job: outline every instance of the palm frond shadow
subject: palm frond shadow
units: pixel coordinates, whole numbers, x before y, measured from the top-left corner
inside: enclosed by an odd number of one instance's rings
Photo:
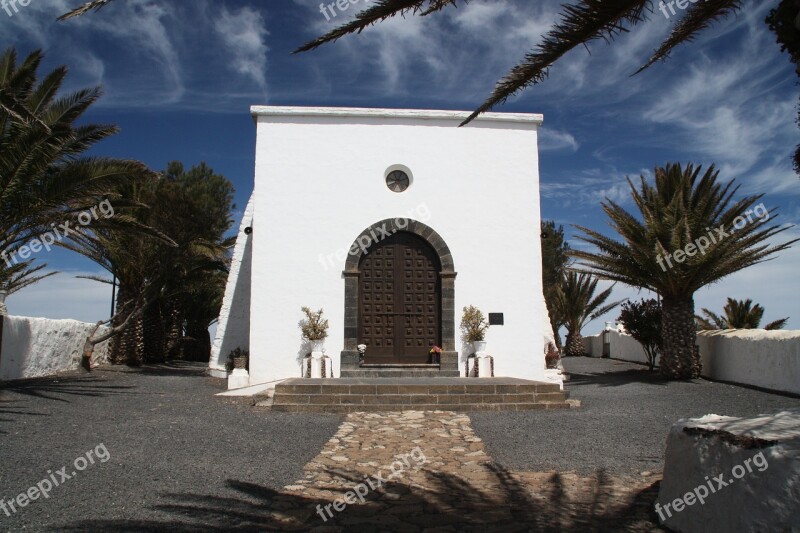
[[[47,414],[24,410],[14,407],[8,407],[3,404],[7,402],[0,401],[0,416],[16,415],[33,416],[50,416]],[[0,428],[7,423],[11,424],[17,421],[13,418],[0,418]],[[0,434],[7,434],[7,432],[0,429]]]
[[[381,488],[369,492],[363,505],[351,505],[325,522],[317,512],[317,505],[325,506],[333,500],[317,499],[294,492],[280,492],[261,485],[235,480],[226,480],[226,488],[236,492],[228,496],[206,495],[194,493],[166,493],[161,495],[162,503],[152,507],[164,518],[147,520],[95,520],[78,522],[62,527],[58,531],[112,530],[122,532],[152,532],[169,530],[179,532],[212,531],[305,531],[325,525],[352,531],[395,531],[418,527],[457,526],[458,531],[484,531],[501,527],[499,516],[519,530],[550,532],[575,531],[659,531],[653,509],[658,490],[657,482],[619,502],[611,479],[602,469],[593,476],[589,497],[570,499],[562,475],[553,473],[535,495],[512,473],[496,463],[488,463],[485,468],[494,478],[500,489],[487,494],[479,487],[451,474],[426,470],[428,491],[402,481],[389,481]],[[329,472],[352,484],[364,482],[364,474],[337,469]],[[330,489],[340,498],[347,489],[339,487]],[[388,500],[387,493],[401,496]]]
[[[105,379],[91,375],[78,375],[53,378],[54,377],[27,380],[0,384],[0,392],[10,392],[26,396],[68,403],[71,396],[102,397],[118,394],[134,394],[135,386],[111,385]]]

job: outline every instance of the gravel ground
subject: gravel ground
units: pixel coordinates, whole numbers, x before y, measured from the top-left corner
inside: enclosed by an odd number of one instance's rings
[[[750,416],[786,407],[800,407],[800,399],[704,380],[685,382],[665,382],[650,374],[644,366],[614,360],[586,358],[566,358],[563,365],[571,377],[566,386],[571,398],[581,400],[582,408],[565,411],[474,413],[470,415],[476,434],[486,442],[488,454],[509,470],[574,472],[585,475],[602,468],[611,474],[628,475],[647,471],[658,472],[662,470],[667,436],[672,424],[682,418],[696,417],[711,413],[732,416]]]
[[[252,500],[301,478],[304,466],[339,428],[340,416],[280,414],[257,411],[239,400],[214,398],[212,394],[222,391],[223,382],[204,376],[202,365],[155,366],[139,372],[99,371],[0,387],[0,497],[7,501],[54,473],[66,466],[70,476],[76,459],[103,444],[111,457],[104,463],[98,461],[51,491],[49,499],[39,499],[7,517],[0,509],[0,531],[105,530],[101,525],[125,520],[132,530],[145,530],[147,521],[180,522],[180,514],[194,514],[192,507],[206,500],[227,501]],[[100,447],[94,457],[107,457]]]
[[[303,477],[303,466],[316,456],[341,423],[341,416],[273,413],[254,409],[242,401],[212,397],[224,387],[223,382],[203,376],[204,367],[190,364],[153,367],[134,372],[103,370],[0,387],[0,497],[7,501],[52,475],[61,482],[46,499],[40,498],[8,517],[0,509],[0,531],[160,531],[195,532],[201,523],[204,531],[260,531],[270,519],[277,490]],[[639,366],[616,361],[583,358],[566,360],[571,396],[584,402],[581,408],[567,411],[470,413],[475,433],[485,441],[487,453],[505,470],[575,472],[580,475],[593,475],[600,469],[618,476],[661,471],[666,436],[672,423],[681,418],[706,414],[753,415],[783,407],[800,406],[798,399],[705,381],[664,383]],[[93,450],[96,461],[74,475],[76,459]],[[63,480],[56,472],[64,466],[71,479]],[[651,506],[654,493],[642,505]]]

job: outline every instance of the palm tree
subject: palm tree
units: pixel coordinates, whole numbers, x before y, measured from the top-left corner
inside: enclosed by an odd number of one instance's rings
[[[567,330],[565,356],[579,356],[585,354],[581,331],[587,322],[599,317],[621,304],[624,300],[617,301],[603,306],[611,294],[613,286],[595,296],[595,293],[599,279],[589,274],[570,271],[564,275],[555,297],[555,306]]]
[[[570,263],[570,259],[568,255],[569,245],[564,238],[563,226],[556,226],[555,221],[541,221],[541,234],[543,290],[551,327],[553,331],[556,347],[560,352],[562,348],[561,338],[559,332],[564,323],[563,319],[555,305],[556,296],[566,270]]]
[[[229,181],[202,164],[185,172],[182,164],[174,162],[169,164],[160,179],[126,189],[124,194],[136,200],[137,205],[128,208],[120,214],[137,220],[141,225],[153,228],[170,238],[155,239],[106,231],[81,232],[67,247],[90,258],[116,277],[119,283],[119,296],[114,324],[126,323],[132,314],[136,315],[127,329],[118,336],[112,348],[112,362],[137,365],[147,362],[162,362],[167,355],[177,355],[184,335],[188,332],[199,341],[199,351],[205,353],[210,350],[210,339],[202,331],[218,314],[224,286],[219,277],[227,272],[233,239],[223,237],[231,225],[233,188]],[[111,283],[107,278],[94,278],[100,282]]]
[[[597,247],[597,252],[574,251],[570,254],[579,259],[579,263],[600,277],[657,292],[662,298],[662,329],[664,342],[660,367],[662,374],[671,379],[696,378],[700,373],[700,360],[695,348],[696,334],[693,294],[700,288],[733,273],[761,262],[778,252],[786,249],[797,240],[772,245],[765,242],[790,227],[768,226],[773,211],[769,211],[761,204],[753,208],[763,195],[750,196],[738,201],[731,200],[738,189],[732,181],[724,185],[718,183],[718,173],[712,164],[701,176],[702,166],[672,164],[655,170],[655,183],[650,185],[642,175],[638,190],[629,177],[628,181],[640,218],[628,212],[619,205],[607,199],[601,204],[612,226],[623,239],[618,241],[581,226],[575,226],[585,234],[577,238]],[[752,216],[761,210],[763,216]]]
[[[759,329],[765,310],[760,304],[753,305],[752,299],[738,300],[729,297],[723,309],[724,316],[720,316],[705,308],[701,309],[706,318],[696,315],[699,330],[747,329]],[[769,322],[763,329],[768,330],[775,330],[782,329],[788,321],[789,317]]]
[[[37,71],[43,58],[41,51],[34,51],[18,66],[16,50],[9,48],[0,57],[0,93],[6,102],[12,102],[18,112],[11,112],[0,106],[0,255],[0,287],[12,293],[45,277],[38,274],[46,265],[33,266],[33,260],[26,257],[24,245],[62,225],[72,228],[79,226],[76,220],[79,215],[105,201],[113,200],[116,207],[125,204],[125,200],[114,192],[119,185],[148,179],[154,175],[142,164],[134,161],[82,156],[86,151],[98,142],[115,134],[118,130],[112,125],[74,124],[102,94],[100,88],[91,88],[64,95],[58,94],[67,74],[67,67],[59,67],[37,82]],[[124,226],[124,219],[99,219],[93,222],[92,226]]]

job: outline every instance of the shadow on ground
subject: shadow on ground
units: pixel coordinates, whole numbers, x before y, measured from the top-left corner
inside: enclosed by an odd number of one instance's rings
[[[208,369],[208,363],[191,362],[175,360],[156,364],[147,364],[139,366],[119,365],[103,365],[98,367],[93,371],[101,374],[105,372],[113,372],[134,373],[159,376],[177,376],[204,375]]]
[[[163,503],[152,509],[162,513],[164,518],[146,521],[96,520],[79,522],[56,529],[65,532],[90,531],[151,532],[171,530],[176,532],[215,531],[318,531],[413,531],[440,527],[454,531],[539,531],[543,532],[582,531],[660,531],[653,508],[658,492],[658,481],[623,498],[606,473],[598,470],[578,497],[569,497],[574,492],[562,476],[554,473],[534,487],[522,483],[518,476],[491,462],[486,467],[501,489],[488,494],[457,477],[439,472],[427,471],[428,490],[391,481],[367,495],[366,503],[347,506],[343,511],[323,520],[317,510],[318,505],[323,507],[344,494],[343,489],[335,489],[336,495],[329,500],[316,500],[289,492],[278,492],[260,485],[231,480],[226,481],[227,488],[235,492],[235,496],[221,497],[190,493],[161,495]],[[360,474],[337,470],[337,476],[357,484],[365,480]]]
[[[642,366],[641,368],[608,371],[604,372],[568,372],[569,376],[568,384],[570,387],[576,385],[597,385],[601,387],[614,387],[627,385],[633,383],[639,383],[652,385],[665,386],[670,382],[661,376],[657,370],[651,372],[646,367]],[[694,381],[684,381],[691,384]]]
[[[161,364],[147,365],[137,367],[123,366],[101,366],[90,372],[80,371],[65,373],[60,375],[7,382],[0,382],[0,406],[4,405],[4,395],[6,391],[37,398],[69,403],[69,396],[104,397],[117,394],[135,394],[135,386],[112,384],[113,380],[109,378],[109,373],[131,373],[158,376],[180,376],[203,375],[207,369],[207,363],[197,363],[176,361]]]
[[[37,398],[69,403],[68,397],[73,396],[104,397],[116,394],[131,394],[135,386],[129,386],[112,384],[101,376],[87,373],[80,375],[73,375],[26,380],[0,384],[0,400],[4,405],[3,396],[6,391]]]

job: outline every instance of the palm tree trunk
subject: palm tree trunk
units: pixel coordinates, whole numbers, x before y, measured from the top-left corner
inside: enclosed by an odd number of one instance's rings
[[[191,343],[187,344],[187,348],[192,347],[186,355],[186,360],[201,362],[208,362],[210,358],[211,341],[208,327],[200,323],[189,322],[187,325],[187,336],[191,339]]]
[[[165,335],[160,302],[153,302],[145,311],[143,315],[143,324],[142,339],[144,360],[148,363],[160,363],[165,361]]]
[[[572,356],[576,357],[585,355],[585,350],[584,346],[583,339],[579,331],[575,333],[568,331],[566,341],[566,347],[565,354],[568,356]]]
[[[563,352],[563,347],[560,336],[559,329],[560,325],[556,323],[551,318],[551,327],[553,331],[554,341],[556,349],[560,352]]]
[[[692,379],[700,377],[701,369],[701,364],[696,347],[696,327],[694,313],[694,299],[684,300],[674,300],[664,299],[662,303],[662,315],[663,347],[660,364],[661,374],[670,379]]]
[[[144,321],[141,315],[139,315],[123,335],[126,335],[130,346],[128,356],[127,364],[131,366],[141,366],[144,362],[144,344],[143,340],[144,334]]]
[[[182,316],[178,304],[174,299],[169,299],[165,305],[165,310],[164,319],[166,323],[165,328],[165,352],[170,359],[178,358],[180,354],[180,343],[183,332]]]
[[[110,355],[109,359],[112,364],[124,364],[129,361],[133,352],[130,335],[128,332],[130,327],[111,339]],[[128,315],[123,313],[124,306],[131,296],[129,289],[126,285],[120,282],[117,299],[115,313],[112,323],[112,327],[117,327],[124,323]]]

